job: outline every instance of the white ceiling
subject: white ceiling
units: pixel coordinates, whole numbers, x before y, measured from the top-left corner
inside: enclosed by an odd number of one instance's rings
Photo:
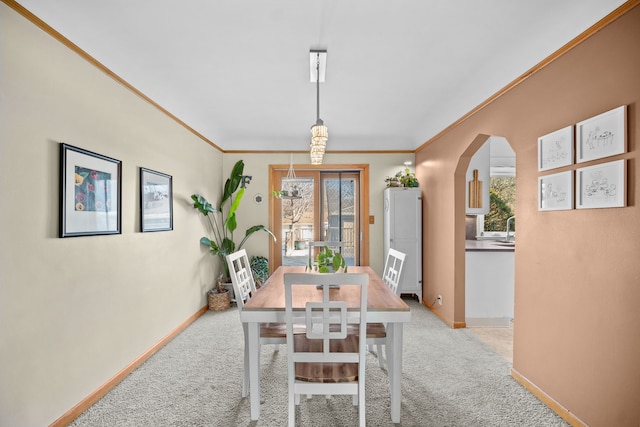
[[[19,0],[18,2],[137,89],[224,150],[308,150],[311,126],[316,119],[316,88],[309,78],[309,49],[327,48],[326,82],[320,84],[320,115],[329,130],[328,150],[414,150],[622,4],[623,0],[315,0],[187,0],[179,1],[164,0]]]

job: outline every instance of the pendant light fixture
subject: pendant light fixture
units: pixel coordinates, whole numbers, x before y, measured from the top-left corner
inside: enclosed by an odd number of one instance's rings
[[[311,80],[316,82],[317,101],[316,106],[317,107],[316,122],[311,128],[311,135],[310,152],[311,164],[318,165],[322,163],[328,137],[328,130],[320,118],[319,109],[320,109],[319,96],[319,86],[321,79],[321,69],[323,82],[326,68],[326,50],[310,50]]]

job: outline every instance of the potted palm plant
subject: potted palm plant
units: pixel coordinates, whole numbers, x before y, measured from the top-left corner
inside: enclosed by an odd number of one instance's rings
[[[221,200],[216,208],[201,195],[195,194],[191,196],[195,208],[208,219],[211,230],[211,237],[201,237],[200,243],[208,247],[211,254],[217,256],[221,263],[223,271],[222,277],[217,281],[216,285],[209,293],[210,308],[212,304],[212,300],[223,299],[223,304],[213,303],[214,310],[219,306],[223,309],[226,299],[226,307],[229,307],[229,289],[221,284],[228,281],[229,272],[225,257],[229,254],[241,249],[248,238],[258,231],[263,231],[269,234],[275,241],[276,237],[268,228],[262,225],[256,225],[247,229],[243,238],[238,245],[234,240],[234,232],[237,227],[236,213],[246,189],[240,186],[243,177],[244,163],[240,159],[234,166],[229,177],[225,183]],[[225,206],[229,201],[229,206],[225,214]]]

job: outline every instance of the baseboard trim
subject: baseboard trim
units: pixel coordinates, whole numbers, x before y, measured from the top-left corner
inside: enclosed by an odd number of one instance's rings
[[[208,306],[204,306],[186,320],[144,353],[115,375],[104,384],[64,414],[50,425],[50,427],[65,427],[78,417],[82,413],[105,395],[126,377],[185,329],[208,310]]]
[[[444,316],[440,311],[440,310],[434,308],[434,307],[427,304],[424,299],[423,300],[422,304],[431,311],[438,317],[446,324],[454,329],[462,328],[466,328],[466,322],[462,322],[456,321],[452,322],[448,319],[444,317]]]
[[[511,371],[511,376],[519,383],[540,400],[547,406],[567,422],[574,427],[588,427],[588,425],[581,420],[558,402],[521,374],[512,368]]]

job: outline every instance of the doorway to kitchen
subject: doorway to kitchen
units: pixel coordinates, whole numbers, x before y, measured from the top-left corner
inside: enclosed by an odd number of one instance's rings
[[[465,284],[464,289],[466,326],[476,335],[509,360],[512,360],[512,332],[514,317],[514,276],[516,235],[515,218],[515,199],[516,191],[515,172],[515,153],[506,138],[491,136],[472,155],[469,164],[472,174],[478,175],[477,168],[484,169],[484,185],[470,181],[469,190],[478,185],[484,194],[485,203],[479,202],[475,209],[469,209],[471,202],[476,201],[467,194],[465,230]]]

